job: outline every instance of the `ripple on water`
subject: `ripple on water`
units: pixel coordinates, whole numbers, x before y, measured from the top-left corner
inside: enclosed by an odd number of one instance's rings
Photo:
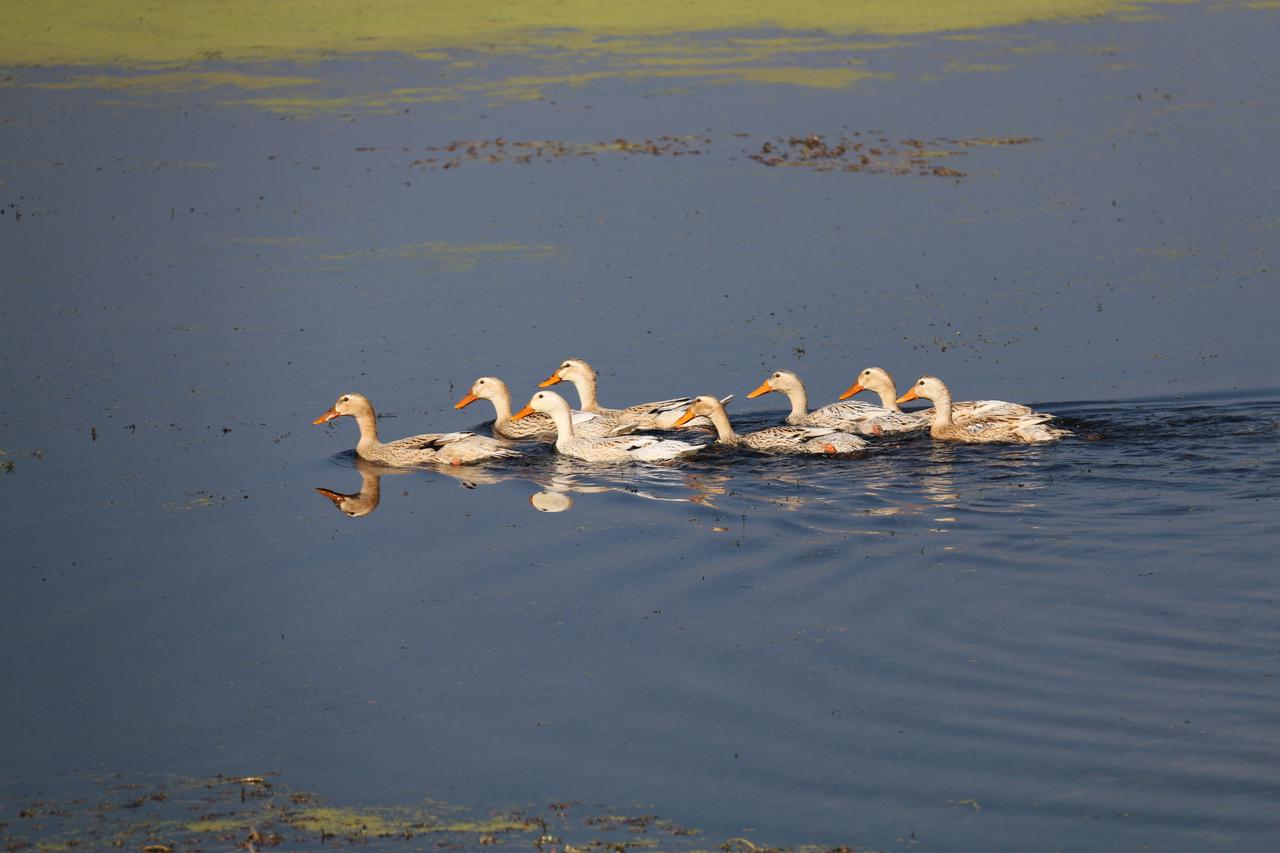
[[[735,577],[752,591],[699,602],[710,628],[700,633],[701,654],[679,660],[675,707],[708,709],[741,739],[766,752],[773,794],[803,811],[802,796],[836,788],[908,809],[910,803],[955,801],[964,792],[991,808],[1074,820],[1125,813],[1127,827],[1195,829],[1207,839],[1268,826],[1260,805],[1280,792],[1274,773],[1274,616],[1278,595],[1272,572],[1279,462],[1274,447],[1275,404],[1241,404],[1225,415],[1216,407],[1098,407],[1071,413],[1097,440],[1072,439],[1049,447],[941,447],[909,441],[859,460],[737,460],[722,508],[745,516],[741,551],[731,559]],[[708,553],[700,559],[721,569],[724,558]]]

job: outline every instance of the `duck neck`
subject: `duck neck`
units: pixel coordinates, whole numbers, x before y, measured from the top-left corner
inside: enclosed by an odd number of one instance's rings
[[[796,386],[785,391],[791,403],[791,412],[789,417],[794,418],[801,418],[807,414],[807,392],[802,382],[797,382]]]
[[[944,393],[939,395],[933,400],[934,406],[934,413],[932,421],[932,426],[937,427],[943,426],[948,427],[953,426],[952,413],[952,401],[948,393]]]
[[[573,425],[571,411],[566,406],[556,408],[549,413],[555,424],[557,431],[556,446],[560,447],[564,442],[576,438],[576,433]]]
[[[734,432],[727,414],[723,406],[718,406],[708,416],[716,430],[717,434],[717,440],[722,443],[729,444],[735,443],[739,440],[739,436]]]
[[[582,377],[572,380],[580,400],[580,410],[588,412],[598,413],[600,409],[596,396],[596,377],[589,373]]]
[[[506,387],[501,387],[496,390],[493,396],[489,398],[495,409],[495,427],[501,427],[510,421],[511,415],[510,393]]]
[[[357,446],[357,453],[363,455],[363,452],[379,444],[375,411],[372,410],[353,415],[358,425],[360,436]]]
[[[897,402],[897,396],[896,388],[891,379],[887,386],[874,389],[878,396],[882,407],[896,413],[901,413],[902,410]]]

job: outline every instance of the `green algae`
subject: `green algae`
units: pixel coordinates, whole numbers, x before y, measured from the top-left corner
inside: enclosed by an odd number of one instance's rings
[[[982,73],[1005,72],[1009,70],[1009,66],[991,63],[978,63],[952,62],[947,64],[946,69],[947,73]]]
[[[284,849],[300,851],[369,850],[420,850],[489,848],[503,850],[551,849],[780,850],[813,851],[832,848],[804,845],[786,848],[758,845],[745,838],[706,838],[700,831],[652,814],[633,814],[571,802],[554,802],[541,809],[474,809],[428,799],[412,805],[339,805],[326,803],[315,793],[293,790],[275,775],[204,778],[165,777],[144,784],[118,777],[85,781],[61,799],[16,802],[12,820],[0,823],[0,843],[7,849],[34,849],[51,851],[113,849],[188,851],[215,849]]]
[[[1011,26],[1036,21],[1069,20],[1109,14],[1139,14],[1152,4],[1139,0],[891,0],[839,4],[810,0],[780,4],[758,0],[655,0],[642,4],[614,4],[583,0],[531,0],[494,6],[450,1],[389,0],[361,5],[331,0],[261,3],[254,0],[191,0],[173,5],[134,0],[105,4],[60,0],[10,0],[0,41],[0,65],[172,65],[204,60],[307,60],[347,53],[395,52],[418,53],[455,49],[497,50],[534,47],[573,51],[610,51],[612,39],[680,33],[771,29],[851,35],[901,36]]]
[[[331,0],[299,0],[262,4],[248,0],[194,0],[181,4],[156,4],[130,0],[111,6],[65,0],[13,0],[0,33],[0,67],[96,66],[96,72],[49,81],[27,71],[12,75],[0,85],[121,91],[140,99],[179,92],[230,89],[240,93],[219,101],[226,107],[246,106],[296,118],[399,113],[413,105],[479,99],[495,104],[549,99],[555,90],[609,81],[672,83],[655,90],[660,94],[686,91],[687,85],[755,85],[841,90],[894,75],[867,67],[869,54],[912,46],[928,35],[958,40],[999,39],[1005,28],[1033,22],[1071,22],[1107,15],[1128,20],[1149,19],[1153,6],[1194,0],[911,0],[830,4],[809,0],[791,3],[661,0],[645,4],[603,4],[582,0],[532,0],[494,8],[454,2],[420,3],[415,0],[387,0],[356,6]],[[302,69],[326,60],[371,58],[394,53],[433,66],[418,77],[434,79],[428,86],[385,88],[385,82],[327,77],[323,92],[312,75],[273,73],[282,62]],[[951,73],[993,72],[1006,67],[994,62],[953,65]],[[512,59],[531,67],[513,74]],[[915,79],[935,79],[923,69]]]
[[[690,3],[666,0],[643,4],[601,4],[585,0],[535,0],[494,9],[473,4],[386,0],[356,7],[331,0],[262,4],[248,0],[193,0],[180,4],[156,4],[130,0],[109,6],[62,0],[13,0],[0,36],[0,66],[97,66],[103,71],[54,81],[9,80],[5,85],[122,90],[141,95],[231,87],[244,92],[305,89],[317,83],[311,76],[270,74],[261,65],[396,53],[445,66],[449,80],[430,86],[354,94],[289,92],[223,101],[298,116],[354,112],[392,113],[413,104],[481,97],[497,103],[545,98],[552,87],[584,85],[598,81],[664,79],[836,89],[892,75],[866,70],[864,53],[904,47],[916,37],[937,33],[958,37],[1034,21],[1067,21],[1102,15],[1141,15],[1154,0],[977,0],[964,4],[941,0],[872,0],[851,5],[802,0],[784,6],[755,0]],[[488,67],[488,59],[517,56],[556,69],[533,74],[494,73]],[[235,72],[192,66],[241,63]]]
[[[394,818],[387,815],[347,808],[329,807],[312,807],[298,811],[288,812],[285,818],[290,825],[303,831],[328,835],[344,835],[361,834],[384,837],[403,834],[413,821],[407,818]]]
[[[750,83],[825,89],[846,88],[863,81],[893,79],[893,74],[863,70],[854,62],[836,67],[713,64],[707,62],[675,63],[670,57],[651,57],[637,67],[604,67],[584,72],[513,75],[491,80],[470,80],[447,85],[396,88],[381,94],[346,96],[317,96],[299,95],[226,99],[222,103],[229,106],[243,105],[296,117],[353,113],[393,114],[417,104],[451,102],[477,97],[494,104],[534,101],[547,98],[553,89],[564,87],[572,88],[609,80],[635,81],[654,80],[700,81],[709,85]]]
[[[365,809],[313,806],[298,810],[288,810],[281,817],[294,829],[326,836],[339,836],[406,837],[424,833],[478,835],[531,831],[534,827],[527,821],[503,816],[473,819],[450,819],[428,811],[402,808]]]
[[[63,80],[28,84],[33,88],[54,89],[69,89],[90,88],[124,90],[145,94],[210,90],[216,88],[233,88],[245,90],[256,90],[316,85],[319,81],[313,78],[296,76],[221,72],[156,72],[122,76],[103,74],[73,76]]]

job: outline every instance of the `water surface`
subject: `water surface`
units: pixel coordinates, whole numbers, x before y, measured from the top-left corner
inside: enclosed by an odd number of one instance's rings
[[[213,56],[181,68],[74,53],[8,57],[0,99],[0,249],[4,262],[0,498],[4,521],[0,822],[6,842],[95,843],[129,827],[129,843],[239,844],[270,815],[292,850],[363,841],[398,850],[410,825],[425,849],[445,835],[464,846],[649,839],[662,849],[708,849],[738,837],[759,845],[955,849],[1269,849],[1277,831],[1277,499],[1276,281],[1274,9],[1194,3],[1068,22],[1031,15],[902,29],[832,25],[828,32],[711,19],[691,34],[647,24],[639,35],[583,27],[555,50],[528,32],[487,52],[471,43],[324,53]],[[945,447],[923,439],[884,442],[857,459],[774,459],[715,452],[673,467],[599,468],[560,461],[543,448],[510,465],[384,474],[352,460],[353,424],[310,425],[340,392],[362,391],[379,407],[386,437],[483,426],[484,411],[451,409],[479,374],[503,376],[518,399],[570,355],[596,363],[606,406],[689,393],[737,394],[729,412],[744,430],[776,421],[781,401],[744,398],[772,368],[795,368],[824,403],[877,363],[906,384],[925,371],[947,378],[959,398],[1011,398],[1055,411],[1076,437],[1048,447]],[[678,74],[582,46],[629,38],[684,57]],[[693,73],[687,39],[702,44],[721,72]],[[341,512],[317,487],[352,497]]]

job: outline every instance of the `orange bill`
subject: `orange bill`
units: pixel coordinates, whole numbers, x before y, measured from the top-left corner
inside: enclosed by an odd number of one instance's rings
[[[562,381],[558,371],[557,371],[540,383],[538,387],[543,388],[556,384]]]
[[[903,395],[896,401],[899,404],[913,400],[918,399],[918,395],[914,388]]]
[[[746,396],[749,398],[754,398],[773,391],[774,389],[770,387],[767,381],[763,382],[755,389]]]
[[[315,490],[331,500],[335,506],[339,506],[346,496],[327,489],[317,487]]]
[[[692,408],[688,408],[673,424],[674,427],[678,427],[687,423],[695,417],[696,415]]]
[[[839,396],[839,400],[846,400],[866,389],[859,383],[856,383]]]
[[[510,420],[519,420],[535,413],[535,410],[530,406],[526,406],[512,416]]]
[[[340,413],[333,408],[330,409],[313,421],[313,425],[316,425],[324,423],[340,416]]]
[[[454,408],[459,410],[464,408],[479,399],[474,393],[469,393],[456,404],[455,404]]]

